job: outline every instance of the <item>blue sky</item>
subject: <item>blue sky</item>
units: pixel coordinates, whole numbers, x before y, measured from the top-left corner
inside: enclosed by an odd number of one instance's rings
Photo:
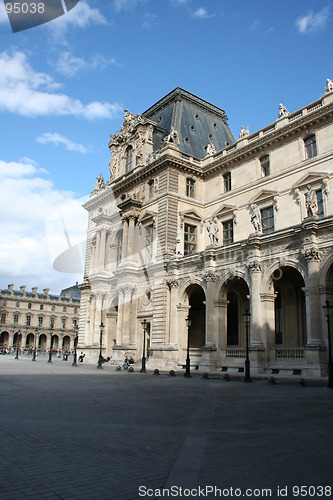
[[[6,288],[9,283],[49,289],[55,293],[81,279],[81,273],[63,273],[55,271],[52,264],[55,258],[68,247],[84,241],[86,226],[85,214],[80,208],[82,202],[91,191],[99,172],[108,178],[110,154],[107,146],[109,137],[121,127],[124,109],[140,114],[170,91],[179,86],[224,109],[228,115],[230,128],[237,139],[242,124],[252,133],[276,121],[279,103],[283,101],[290,113],[321,97],[324,91],[326,78],[333,78],[332,55],[333,38],[332,21],[333,9],[328,0],[259,1],[185,0],[80,0],[79,4],[67,14],[44,25],[17,33],[12,33],[4,7],[0,2],[0,186],[1,208],[0,263],[0,288]]]

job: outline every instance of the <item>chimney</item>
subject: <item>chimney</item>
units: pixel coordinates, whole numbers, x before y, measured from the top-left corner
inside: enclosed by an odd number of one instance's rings
[[[47,288],[43,289],[43,291],[44,295],[48,296],[49,294],[49,288]]]
[[[8,286],[8,290],[11,294],[13,292],[14,284],[9,284]]]
[[[32,287],[32,293],[36,295],[37,293],[38,287]]]
[[[24,294],[26,290],[26,286],[20,286],[20,292]]]

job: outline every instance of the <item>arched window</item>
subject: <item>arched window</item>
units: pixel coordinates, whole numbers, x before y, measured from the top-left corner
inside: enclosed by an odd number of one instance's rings
[[[125,172],[129,172],[132,168],[133,154],[133,148],[132,146],[128,146],[128,147],[126,150],[126,157],[125,155],[126,161],[125,168]]]

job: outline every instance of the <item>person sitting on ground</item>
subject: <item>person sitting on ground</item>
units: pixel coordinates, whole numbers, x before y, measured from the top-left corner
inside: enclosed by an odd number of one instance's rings
[[[129,364],[134,364],[134,360],[133,356],[130,356],[129,360]]]

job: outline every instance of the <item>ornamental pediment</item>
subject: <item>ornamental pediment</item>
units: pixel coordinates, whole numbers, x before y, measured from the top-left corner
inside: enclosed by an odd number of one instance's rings
[[[151,211],[145,210],[140,216],[138,219],[137,224],[140,225],[144,224],[148,222],[152,222],[153,221],[155,225],[155,222],[157,217],[157,213]]]
[[[233,205],[223,205],[218,211],[213,214],[213,218],[217,217],[218,218],[222,218],[227,215],[229,215],[237,210],[237,207]]]
[[[179,212],[180,217],[183,218],[195,220],[197,222],[198,222],[202,221],[202,217],[194,210],[189,210],[187,211]]]
[[[279,196],[279,193],[277,191],[273,190],[261,190],[256,196],[249,201],[249,204],[260,204],[267,201],[271,200]]]
[[[330,175],[328,172],[309,172],[298,181],[291,187],[295,190],[298,189],[302,191],[303,190],[309,185],[313,186],[317,184],[320,185],[323,183],[324,179],[329,179]]]

